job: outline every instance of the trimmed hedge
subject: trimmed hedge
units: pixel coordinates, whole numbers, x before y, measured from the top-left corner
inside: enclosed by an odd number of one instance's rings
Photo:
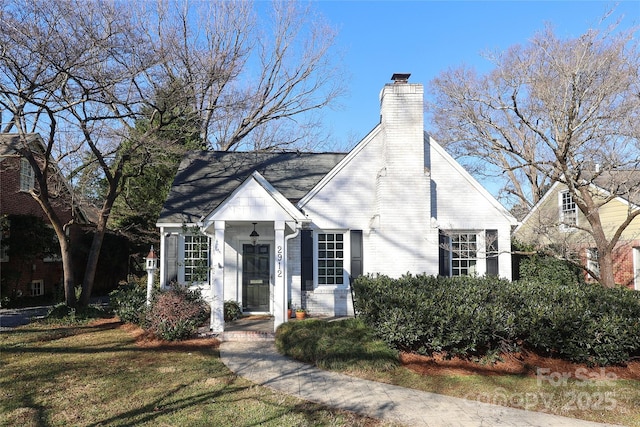
[[[443,352],[451,356],[470,357],[486,357],[505,351],[515,351],[522,347],[544,354],[559,357],[576,362],[603,365],[620,364],[640,355],[640,293],[623,289],[607,289],[597,284],[567,284],[560,280],[544,283],[530,279],[513,282],[490,277],[462,277],[450,278],[406,275],[398,279],[381,276],[361,276],[354,282],[355,308],[359,316],[390,345],[400,350],[427,354]]]

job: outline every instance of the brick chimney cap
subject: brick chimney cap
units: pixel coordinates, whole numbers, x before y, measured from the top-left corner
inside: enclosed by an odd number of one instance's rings
[[[390,79],[396,83],[407,83],[408,80],[411,75],[410,73],[394,73]]]

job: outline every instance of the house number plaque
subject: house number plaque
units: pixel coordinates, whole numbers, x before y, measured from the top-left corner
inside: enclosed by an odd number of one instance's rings
[[[283,247],[281,246],[277,246],[277,256],[276,254],[277,262],[277,269],[276,274],[277,272],[277,277],[283,277],[282,270],[282,265],[281,267],[283,256]]]

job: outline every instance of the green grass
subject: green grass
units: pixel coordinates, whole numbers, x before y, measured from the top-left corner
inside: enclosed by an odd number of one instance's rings
[[[372,380],[420,390],[519,408],[550,413],[574,418],[633,426],[640,426],[640,381],[617,379],[613,381],[589,381],[572,378],[563,383],[556,377],[552,377],[555,381],[539,381],[534,377],[519,375],[440,375],[428,376],[422,375],[401,366],[397,353],[375,338],[374,334],[356,318],[335,322],[326,322],[318,320],[309,320],[284,324],[276,332],[276,346],[281,353],[302,361],[315,364],[320,367]]]
[[[162,346],[140,346],[130,329],[111,319],[92,323],[34,323],[0,334],[0,426],[96,426],[100,425],[119,426],[141,425],[166,426],[200,426],[204,425],[227,426],[372,426],[388,424],[342,411],[334,410],[258,386],[236,376],[221,363],[215,340],[202,340]]]

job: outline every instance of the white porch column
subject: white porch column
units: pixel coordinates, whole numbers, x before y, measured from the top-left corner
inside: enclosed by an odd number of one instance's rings
[[[284,237],[285,225],[285,221],[275,221],[274,225],[275,235],[275,245],[274,286],[274,331],[281,324],[286,321],[287,309],[287,299],[285,283],[286,272],[285,251],[285,246],[286,242]]]
[[[159,278],[160,288],[163,289],[166,281],[166,267],[165,263],[166,255],[166,251],[165,234],[164,227],[160,227],[160,250],[159,254],[160,254],[159,264],[160,276]]]
[[[224,271],[225,221],[215,221],[214,226],[214,236],[210,250],[211,266],[210,278],[211,284],[211,310],[210,327],[212,332],[220,333],[224,331],[224,280],[223,275]]]

